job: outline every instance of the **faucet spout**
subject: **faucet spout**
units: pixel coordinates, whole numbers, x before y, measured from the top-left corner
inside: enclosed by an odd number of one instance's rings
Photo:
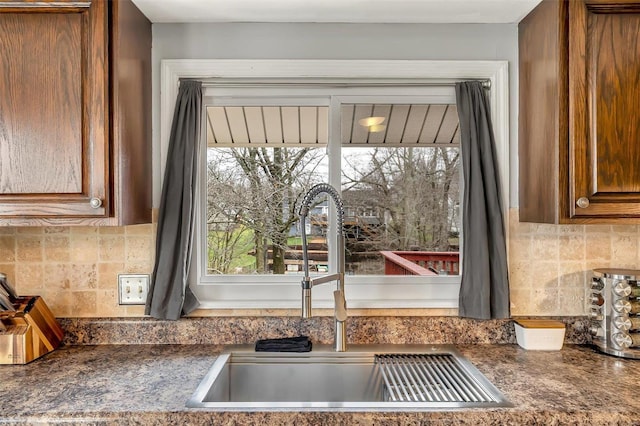
[[[336,281],[336,290],[334,294],[335,310],[334,308],[335,328],[334,340],[336,351],[346,351],[346,327],[347,311],[344,290],[345,262],[345,246],[343,229],[344,215],[344,205],[337,190],[329,184],[324,183],[313,186],[303,198],[299,211],[300,220],[302,231],[302,244],[304,276],[302,280],[302,318],[311,318],[311,290],[313,286]],[[326,193],[334,201],[337,212],[337,242],[336,247],[338,251],[338,269],[337,273],[316,277],[310,277],[308,246],[305,223],[312,202],[320,193]]]

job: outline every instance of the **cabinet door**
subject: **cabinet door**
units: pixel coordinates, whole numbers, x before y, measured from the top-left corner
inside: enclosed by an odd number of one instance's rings
[[[81,2],[58,2],[48,4],[26,2],[8,6],[5,1],[0,12],[0,223],[20,224],[20,218],[31,224],[40,220],[44,223],[63,223],[74,218],[102,218],[108,215],[110,199],[109,188],[108,61],[107,14],[105,1]]]
[[[571,0],[569,14],[569,102],[570,218],[640,218],[640,3],[624,2]]]

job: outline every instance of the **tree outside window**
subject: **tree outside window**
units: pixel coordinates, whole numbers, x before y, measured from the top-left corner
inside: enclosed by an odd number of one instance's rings
[[[459,244],[460,156],[456,144],[425,144],[401,145],[388,142],[352,147],[343,141],[341,148],[342,194],[345,205],[346,261],[347,273],[357,275],[385,274],[384,252],[448,252],[457,254]],[[291,143],[246,143],[207,148],[207,274],[295,274],[301,271],[300,223],[297,213],[297,204],[305,192],[316,183],[327,181],[328,159],[325,146],[318,144],[314,147]],[[327,199],[318,199],[305,224],[309,236],[309,250],[312,268],[321,272],[328,267],[327,245],[328,207]],[[437,274],[439,269],[424,265]]]

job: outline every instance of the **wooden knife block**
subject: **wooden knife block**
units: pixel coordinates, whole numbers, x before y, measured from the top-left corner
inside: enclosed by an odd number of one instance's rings
[[[7,330],[0,330],[0,364],[26,364],[56,349],[60,345],[64,332],[42,298],[38,296],[26,296],[18,298],[16,303],[18,307],[16,312],[0,312],[0,320]]]

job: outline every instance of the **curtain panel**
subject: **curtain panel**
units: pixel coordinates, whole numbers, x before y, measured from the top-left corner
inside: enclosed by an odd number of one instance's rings
[[[152,281],[144,313],[159,319],[175,320],[197,308],[199,302],[188,286],[187,280],[189,271],[195,225],[195,196],[197,173],[199,162],[198,157],[201,127],[202,107],[202,82],[185,80],[180,82],[179,90],[172,123],[160,205],[156,239],[156,254]]]
[[[462,227],[463,231],[462,274],[459,302],[459,316],[480,319],[505,318],[510,317],[509,304],[509,290],[504,223],[495,141],[491,121],[489,103],[485,88],[481,82],[472,81],[456,83],[456,98],[461,134],[461,151],[463,163],[463,206]]]

